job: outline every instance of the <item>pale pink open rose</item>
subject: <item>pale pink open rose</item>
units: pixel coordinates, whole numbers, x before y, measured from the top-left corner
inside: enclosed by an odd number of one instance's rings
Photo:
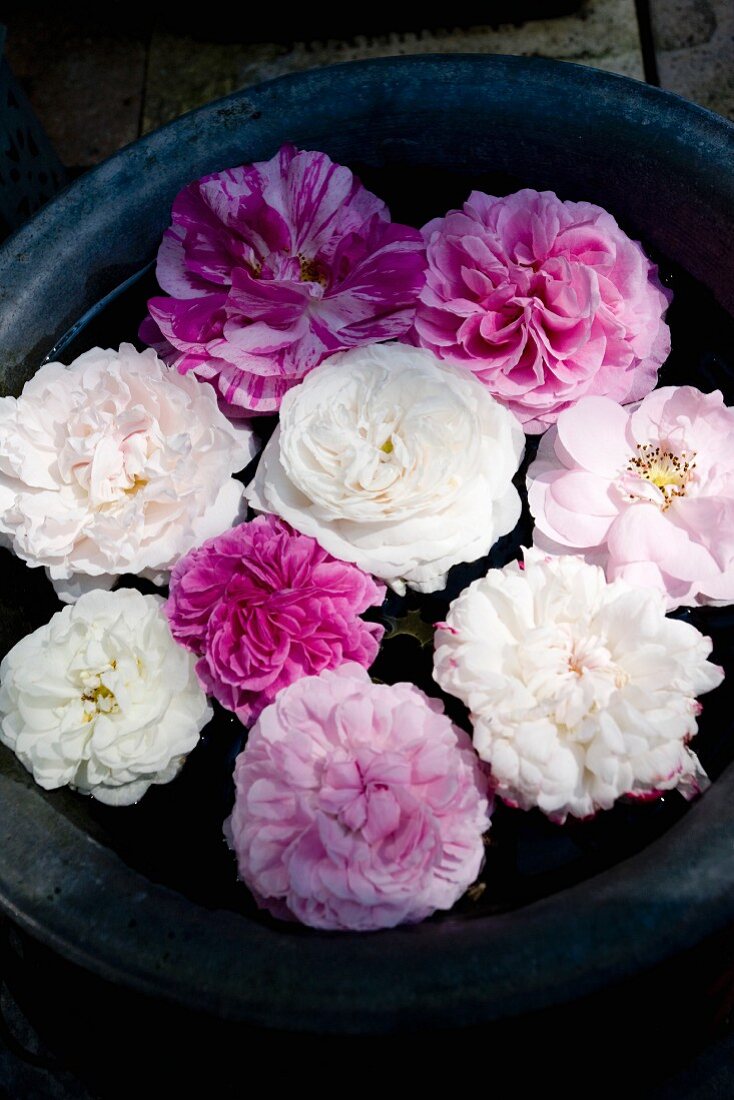
[[[562,410],[586,394],[604,394],[624,403],[640,399],[655,386],[658,369],[670,351],[670,334],[663,318],[670,298],[640,244],[630,239],[606,210],[587,202],[562,201],[552,192],[527,189],[501,198],[474,191],[461,210],[454,210],[424,226],[428,260],[427,282],[420,294],[412,339],[444,360],[472,371],[496,398],[512,410],[530,433],[543,432]]]
[[[604,566],[608,580],[621,577],[633,584],[657,588],[665,594],[668,607],[697,604],[726,604],[734,601],[734,409],[725,406],[721,392],[706,394],[689,386],[660,388],[649,395],[632,411],[605,397],[586,397],[560,415],[556,426],[544,436],[528,475],[529,504],[536,522],[534,544],[549,553],[580,553],[589,561]]]
[[[44,566],[60,598],[71,603],[88,589],[110,588],[123,573],[143,574],[157,584],[166,584],[171,568],[189,549],[233,526],[241,516],[242,485],[231,475],[245,467],[256,451],[256,437],[244,419],[233,425],[219,411],[213,390],[167,368],[150,349],[141,353],[128,343],[116,350],[93,348],[69,364],[47,363],[27,382],[20,397],[0,397],[0,542],[33,567]]]
[[[489,828],[488,780],[467,735],[444,714],[442,705],[409,683],[375,684],[361,665],[347,664],[286,685],[260,716],[235,764],[235,804],[224,831],[237,856],[239,872],[260,905],[283,919],[295,919],[320,929],[368,931],[421,921],[436,910],[449,910],[475,879],[484,863],[483,833]]]

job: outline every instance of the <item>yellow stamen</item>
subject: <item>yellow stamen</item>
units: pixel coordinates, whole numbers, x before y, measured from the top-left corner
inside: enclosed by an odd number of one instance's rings
[[[113,692],[100,682],[96,687],[89,689],[82,694],[82,702],[92,706],[85,706],[85,712],[83,718],[84,722],[89,722],[100,713],[112,714],[119,711],[119,705]]]
[[[124,490],[126,495],[134,495],[148,484],[148,479],[142,478],[136,476],[131,486]]]
[[[687,487],[696,466],[695,460],[695,452],[682,452],[678,455],[648,443],[637,445],[638,455],[630,460],[628,469],[660,489],[664,498],[663,511],[667,509],[675,498],[685,496]]]
[[[326,276],[315,260],[310,259],[300,254],[298,258],[300,265],[300,279],[304,282],[314,282],[326,287],[327,280]]]

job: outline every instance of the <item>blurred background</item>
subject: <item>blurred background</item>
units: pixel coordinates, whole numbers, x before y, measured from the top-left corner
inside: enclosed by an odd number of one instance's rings
[[[64,165],[76,169],[89,167],[143,134],[204,103],[251,84],[303,69],[360,58],[439,52],[499,53],[544,56],[585,64],[657,84],[734,119],[734,0],[500,0],[446,7],[453,19],[460,15],[462,26],[425,25],[424,16],[408,19],[380,4],[372,15],[370,5],[359,5],[360,15],[339,17],[332,5],[304,6],[305,17],[276,5],[272,16],[249,5],[216,5],[208,21],[206,8],[152,0],[143,6],[111,0],[104,4],[0,3],[0,21],[7,25],[6,57]]]

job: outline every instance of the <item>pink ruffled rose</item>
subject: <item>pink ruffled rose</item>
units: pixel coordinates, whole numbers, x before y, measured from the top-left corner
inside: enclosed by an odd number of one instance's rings
[[[411,339],[447,361],[471,369],[495,397],[514,411],[528,433],[543,432],[564,410],[585,394],[606,395],[622,403],[637,401],[655,386],[658,370],[670,351],[670,334],[663,318],[670,299],[639,243],[628,238],[608,212],[588,202],[561,201],[554,193],[528,189],[500,198],[473,191],[464,206],[424,226],[428,260],[427,282],[421,293]]]
[[[425,250],[420,230],[391,222],[387,205],[363,187],[351,171],[320,152],[300,151],[287,144],[270,160],[215,173],[190,184],[175,198],[171,227],[166,231],[158,254],[157,278],[168,297],[152,298],[140,335],[182,373],[190,371],[217,387],[223,410],[231,416],[277,412],[283,395],[324,358],[342,349],[402,336],[413,322],[416,298],[425,281]]]
[[[479,874],[484,857],[482,836],[489,826],[488,781],[466,733],[452,724],[438,700],[430,699],[412,684],[374,684],[361,666],[351,664],[292,684],[263,712],[235,766],[236,800],[224,831],[236,853],[240,875],[261,905],[281,917],[324,929],[367,931],[420,921],[437,910],[449,909]]]
[[[549,553],[577,553],[605,568],[608,580],[623,578],[632,584],[662,590],[669,609],[682,605],[731,603],[734,599],[734,409],[725,406],[721,392],[705,394],[692,387],[664,387],[650,394],[632,411],[605,397],[586,397],[560,415],[556,426],[541,439],[537,457],[528,472],[529,505],[536,522],[534,544]]]
[[[182,558],[173,570],[166,612],[173,637],[200,658],[195,668],[204,689],[249,725],[283,688],[301,678],[351,661],[368,667],[376,658],[384,627],[361,619],[360,614],[383,601],[386,588],[354,565],[334,559],[314,539],[298,533],[272,515],[263,515],[203,544]]]

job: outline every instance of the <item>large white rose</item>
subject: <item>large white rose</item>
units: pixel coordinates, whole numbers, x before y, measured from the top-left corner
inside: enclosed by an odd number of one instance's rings
[[[168,571],[187,550],[233,525],[240,516],[242,486],[230,476],[244,467],[255,452],[254,434],[245,423],[232,424],[220,413],[213,388],[167,368],[151,349],[139,354],[132,345],[123,344],[118,351],[95,348],[68,365],[48,363],[26,384],[20,398],[0,398],[0,534],[16,554],[33,566],[44,565],[61,599],[72,600],[88,588],[108,587],[123,573],[145,574],[158,583],[165,583]]]
[[[194,657],[173,641],[159,596],[144,596],[131,588],[113,592],[91,591],[53,616],[49,623],[22,639],[0,663],[0,740],[11,748],[40,785],[48,790],[68,785],[111,805],[126,805],[139,800],[151,784],[168,783],[176,774],[212,713],[196,677]]]
[[[246,495],[255,509],[278,514],[299,531],[313,537],[334,556],[355,563],[401,592],[406,585],[425,593],[443,588],[449,567],[484,556],[498,538],[515,527],[522,506],[511,480],[524,454],[524,435],[518,421],[468,372],[442,364],[431,352],[396,343],[360,347],[331,356],[283,398],[279,426],[268,443]]]
[[[461,699],[471,711],[476,751],[489,764],[497,793],[508,802],[525,810],[536,806],[554,820],[563,821],[568,814],[582,818],[609,807],[623,794],[647,800],[675,787],[690,798],[709,783],[687,741],[697,732],[698,696],[720,685],[724,670],[710,662],[711,641],[687,623],[666,618],[664,597],[657,590],[633,588],[621,580],[607,583],[602,569],[571,556],[547,559],[538,551],[528,550],[523,564],[514,562],[473,583],[452,603],[447,619],[437,630],[434,677],[443,689]]]

